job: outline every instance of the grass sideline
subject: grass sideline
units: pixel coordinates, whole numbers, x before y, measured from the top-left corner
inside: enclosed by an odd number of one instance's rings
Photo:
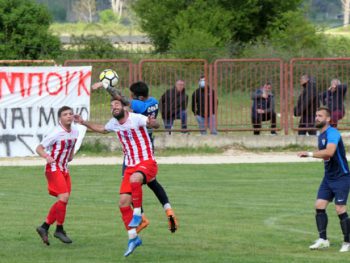
[[[285,164],[278,164],[186,165],[160,165],[158,180],[163,184],[167,191],[180,223],[180,230],[172,235],[168,230],[164,212],[152,193],[144,187],[144,208],[152,224],[141,233],[144,244],[139,248],[126,260],[130,262],[267,262],[318,262],[342,262],[349,254],[338,252],[342,238],[338,220],[332,204],[329,208],[329,237],[331,241],[331,248],[326,251],[311,251],[307,248],[317,236],[313,207],[316,191],[322,176],[323,168],[319,163]],[[71,168],[73,187],[65,227],[74,241],[73,245],[66,245],[53,238],[51,228],[50,235],[51,246],[47,247],[42,244],[34,229],[41,223],[54,199],[49,197],[46,192],[46,184],[43,174],[43,167],[1,167],[0,214],[0,238],[1,244],[0,257],[2,263],[23,262],[72,262],[122,262],[127,238],[117,207],[118,201],[117,191],[120,179],[120,166],[75,166]]]

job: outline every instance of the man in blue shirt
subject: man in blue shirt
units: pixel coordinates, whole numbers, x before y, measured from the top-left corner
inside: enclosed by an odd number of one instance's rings
[[[139,81],[132,84],[129,88],[131,95],[132,99],[128,100],[125,96],[122,95],[120,91],[115,88],[105,84],[101,82],[95,83],[92,87],[93,91],[94,90],[104,87],[109,94],[113,97],[117,97],[122,100],[125,105],[129,105],[131,111],[147,116],[151,118],[156,118],[158,114],[158,108],[159,110],[158,101],[154,98],[149,96],[149,89],[146,83]],[[168,224],[169,230],[173,233],[177,230],[178,226],[177,220],[173,210],[170,204],[167,194],[161,184],[155,179],[150,182],[147,185],[154,193],[163,207],[165,211],[166,215],[168,219]],[[143,214],[142,218],[142,222],[138,228],[137,227],[137,232],[148,226],[149,222],[147,218]],[[154,143],[153,130],[148,128],[148,133],[152,143],[153,150],[154,152]],[[123,174],[126,167],[123,161],[122,174]]]
[[[316,112],[315,124],[316,128],[320,129],[320,134],[318,140],[318,151],[310,152],[299,152],[298,157],[307,157],[320,158],[324,160],[324,177],[319,188],[315,205],[316,211],[316,223],[319,234],[319,238],[314,244],[310,246],[310,249],[322,249],[330,246],[329,240],[327,238],[327,229],[328,219],[326,211],[328,204],[334,200],[336,212],[340,220],[340,224],[344,239],[340,252],[346,252],[350,251],[350,220],[347,213],[346,206],[350,185],[350,176],[345,151],[344,143],[338,130],[330,126],[331,116],[330,110],[326,107],[320,107]]]

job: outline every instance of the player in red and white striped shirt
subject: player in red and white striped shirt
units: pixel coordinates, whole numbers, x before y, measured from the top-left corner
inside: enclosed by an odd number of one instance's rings
[[[126,158],[126,168],[120,188],[120,198],[119,205],[123,221],[129,236],[128,248],[124,256],[130,255],[136,248],[142,244],[141,240],[138,236],[136,230],[137,226],[141,223],[142,219],[141,213],[142,199],[142,184],[150,182],[156,178],[158,167],[153,154],[151,141],[146,128],[159,128],[157,121],[153,118],[142,115],[129,112],[125,109],[125,102],[112,98],[111,105],[111,109],[113,117],[105,126],[84,121],[79,115],[75,115],[75,121],[96,132],[103,133],[114,132],[123,146],[123,151]],[[134,210],[130,205],[133,204]]]
[[[72,241],[66,234],[63,228],[66,212],[66,208],[69,198],[71,190],[71,181],[68,167],[68,163],[73,159],[74,149],[78,136],[78,130],[72,125],[73,119],[73,109],[67,106],[62,106],[58,112],[59,124],[52,133],[45,137],[36,149],[37,153],[42,157],[46,159],[47,164],[46,165],[45,173],[47,180],[49,194],[57,197],[57,201],[51,208],[44,223],[36,229],[41,238],[45,244],[49,245],[48,234],[49,227],[56,221],[57,227],[54,236],[65,243],[72,243]]]

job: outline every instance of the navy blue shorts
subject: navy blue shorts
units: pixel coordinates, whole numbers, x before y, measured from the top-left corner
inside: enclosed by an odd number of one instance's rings
[[[326,201],[332,202],[334,198],[334,203],[337,205],[346,205],[348,197],[350,186],[350,176],[344,176],[338,178],[334,180],[330,180],[325,178],[324,177],[320,185],[317,196],[317,199],[328,200]]]

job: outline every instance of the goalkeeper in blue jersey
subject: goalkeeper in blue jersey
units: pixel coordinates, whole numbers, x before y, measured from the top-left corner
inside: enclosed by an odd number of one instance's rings
[[[123,101],[125,105],[129,105],[131,111],[141,114],[145,116],[151,116],[152,118],[156,118],[158,114],[158,100],[154,98],[149,96],[149,89],[146,83],[139,81],[132,84],[129,89],[131,94],[132,99],[128,99],[117,89],[101,82],[95,83],[92,87],[93,90],[101,88],[105,88],[108,93],[113,97],[119,99]],[[173,210],[171,206],[167,195],[164,189],[160,183],[156,179],[146,184],[154,193],[163,207],[165,211],[166,215],[168,219],[168,224],[169,230],[173,233],[177,230],[178,224]],[[142,222],[137,229],[137,233],[149,225],[149,221],[143,214],[142,218]],[[154,152],[154,138],[152,129],[148,129],[148,133],[151,140]],[[123,163],[122,173],[124,174],[125,167],[125,163]]]
[[[324,159],[324,176],[319,188],[315,205],[316,213],[316,223],[319,234],[319,238],[309,248],[314,250],[328,248],[330,243],[327,237],[327,231],[328,217],[326,211],[328,204],[334,200],[336,212],[339,218],[342,232],[344,237],[344,241],[339,252],[350,252],[350,219],[348,215],[346,206],[350,187],[350,175],[345,150],[344,144],[339,131],[337,129],[330,126],[331,117],[331,113],[329,109],[325,107],[320,107],[316,112],[316,116],[315,120],[316,128],[320,129],[320,134],[318,138],[318,150],[313,152],[299,152],[298,157],[310,157]]]

